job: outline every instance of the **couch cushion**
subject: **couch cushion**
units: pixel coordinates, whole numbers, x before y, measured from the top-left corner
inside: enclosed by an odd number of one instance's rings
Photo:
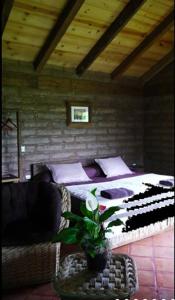
[[[53,235],[59,228],[61,217],[61,194],[60,192],[54,183],[41,182],[37,183],[31,182],[24,182],[22,183],[11,183],[2,185],[2,229],[3,245],[15,245],[30,244],[36,242],[40,242],[49,241]]]

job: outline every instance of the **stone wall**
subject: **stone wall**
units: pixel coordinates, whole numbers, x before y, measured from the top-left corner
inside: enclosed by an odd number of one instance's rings
[[[173,72],[174,68],[172,64],[168,66],[151,81],[145,86],[144,91],[144,109],[145,113],[144,126],[144,159],[145,171],[158,173],[163,174],[174,175],[174,79]]]
[[[19,111],[20,131],[21,132],[20,145],[25,145],[27,151],[20,154],[21,174],[21,179],[25,180],[26,174],[30,174],[31,163],[51,161],[50,162],[72,161],[82,159],[108,156],[113,155],[121,155],[128,164],[135,162],[139,164],[143,164],[143,105],[141,92],[129,85],[123,86],[115,82],[111,83],[107,78],[98,76],[99,80],[90,76],[79,78],[74,75],[55,69],[46,69],[40,74],[36,74],[32,69],[31,64],[9,61],[4,61],[3,66],[3,108],[17,110]],[[73,128],[67,127],[66,120],[66,101],[71,101],[90,102],[92,106],[92,125],[87,128]],[[13,144],[9,144],[9,148],[12,153]],[[7,150],[3,149],[2,153]]]

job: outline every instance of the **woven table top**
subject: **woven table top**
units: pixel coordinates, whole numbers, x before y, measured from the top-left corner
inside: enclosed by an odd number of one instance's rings
[[[138,280],[136,267],[135,263],[131,257],[125,254],[109,254],[109,255],[106,267],[102,272],[94,272],[87,270],[87,264],[86,259],[83,253],[77,253],[66,256],[60,263],[59,271],[54,280],[54,288],[59,296],[63,299],[117,299],[124,299],[128,298],[138,290]]]

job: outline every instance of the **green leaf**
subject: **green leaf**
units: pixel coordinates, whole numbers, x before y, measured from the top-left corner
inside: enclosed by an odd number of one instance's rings
[[[87,232],[85,233],[84,233],[81,239],[81,242],[85,241],[89,241],[92,240],[92,236]]]
[[[61,215],[66,219],[68,219],[73,221],[77,221],[78,222],[83,220],[83,218],[71,212],[65,212]]]
[[[84,217],[85,226],[87,230],[93,237],[95,239],[97,238],[101,228],[100,227],[97,223],[87,217]]]
[[[99,204],[97,208],[94,212],[94,218],[95,222],[99,224],[99,216],[100,218],[99,209]]]
[[[91,194],[96,197],[96,192],[97,188],[95,188],[89,192],[91,193]]]
[[[105,232],[112,232],[112,230],[110,229],[105,229]]]
[[[120,210],[120,207],[116,206],[112,207],[111,207],[106,210],[105,211],[105,212],[101,214],[99,220],[100,218],[100,222],[103,222],[113,215],[115,212]]]
[[[93,219],[93,212],[86,209],[86,207],[85,202],[81,202],[80,206],[80,210],[83,215],[91,219]]]
[[[86,252],[93,258],[96,256],[96,252],[95,249],[88,249]]]
[[[52,240],[52,242],[62,242],[66,244],[72,244],[77,243],[79,242],[78,237],[79,232],[80,234],[80,229],[78,228],[66,228],[64,229],[60,232],[56,234],[55,235]]]
[[[81,201],[80,206],[80,210],[83,215],[86,216],[86,209],[85,202]]]
[[[110,222],[106,228],[108,228],[114,226],[118,226],[124,224],[120,219],[116,219],[116,220]]]

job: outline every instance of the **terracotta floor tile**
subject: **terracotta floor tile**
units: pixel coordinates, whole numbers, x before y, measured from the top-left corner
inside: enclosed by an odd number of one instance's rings
[[[155,280],[154,273],[152,271],[138,270],[138,273],[139,285],[146,286],[150,286],[154,287],[155,285]]]
[[[117,253],[123,253],[128,254],[129,252],[129,246],[128,245],[124,245],[124,246],[119,247],[112,250],[112,252]]]
[[[174,294],[174,289],[162,289],[162,288],[158,290],[159,299],[162,300],[162,299],[171,300],[173,299],[175,295]]]
[[[154,249],[154,256],[156,257],[169,258],[173,258],[174,256],[174,249],[170,247],[163,247],[155,246]]]
[[[132,244],[131,245],[130,254],[136,256],[140,256],[149,257],[153,256],[153,248],[151,246],[135,245],[134,243]]]
[[[157,274],[157,284],[160,289],[160,287],[163,288],[172,288],[173,290],[174,286],[174,274],[172,273],[170,273],[158,271]]]
[[[27,297],[31,294],[28,294],[28,293],[24,291],[25,292],[20,292],[20,291],[15,293],[13,292],[8,294],[4,294],[2,297],[3,300],[27,300]]]
[[[5,295],[1,296],[4,297],[1,299],[6,300],[26,300],[27,298],[26,299],[26,294],[21,295],[23,294],[10,294],[12,295],[8,294],[10,295]]]
[[[24,299],[25,300],[62,300],[56,296],[57,295],[53,296],[49,296],[37,295],[31,295]]]
[[[154,299],[158,300],[157,293],[155,289],[156,288],[141,286],[139,287],[139,291],[134,294],[131,298],[131,300],[136,300],[134,299],[141,300],[145,299],[150,300]]]
[[[174,270],[174,259],[162,258],[155,258],[155,266],[157,271],[164,271],[173,272]]]
[[[51,296],[55,296],[55,293],[53,288],[52,283],[47,283],[49,284],[44,284],[34,288],[32,292],[33,295],[38,295]]]
[[[173,238],[174,236],[174,228],[171,229],[163,231],[160,233],[156,235],[154,235],[154,237],[158,236],[159,237],[164,236],[165,238],[168,237],[169,238]]]
[[[166,232],[164,234],[160,234],[155,236],[153,236],[153,245],[158,246],[174,247],[174,235],[172,233]]]
[[[154,268],[152,258],[148,257],[144,257],[132,256],[132,257],[134,260],[136,264],[138,270],[151,270],[151,272]]]
[[[71,245],[61,244],[60,255],[63,256],[67,254],[72,254],[70,253],[78,252],[82,251],[80,247],[76,245],[72,244],[74,245]]]
[[[24,300],[24,299],[26,300],[26,297],[32,293],[33,289],[32,287],[27,287],[29,288],[14,289],[10,291],[5,291],[2,297],[4,297],[1,299],[6,300]]]

